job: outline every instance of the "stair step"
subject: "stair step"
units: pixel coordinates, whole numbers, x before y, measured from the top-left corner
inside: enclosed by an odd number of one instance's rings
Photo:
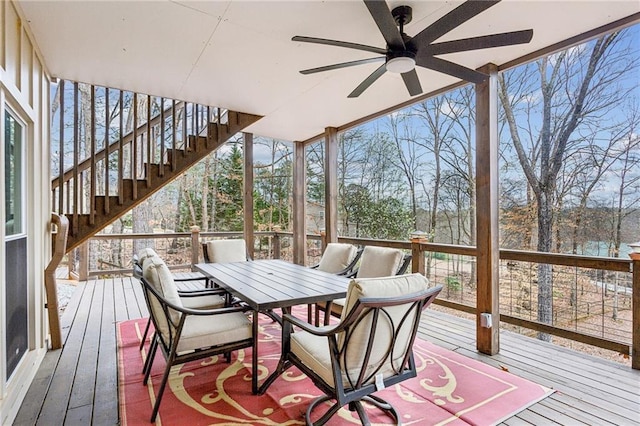
[[[103,196],[96,196],[94,200],[94,204],[95,212],[98,214],[105,212],[105,202],[107,197]],[[109,196],[109,204],[110,210],[119,205],[119,196]]]
[[[73,225],[73,215],[68,215],[70,223],[70,233],[67,245],[68,252],[82,243],[126,212],[140,203],[163,186],[176,178],[207,155],[220,147],[231,137],[262,117],[254,115],[228,111],[228,123],[224,124],[209,123],[209,137],[199,136],[188,136],[188,150],[177,149],[174,158],[173,149],[166,149],[168,164],[164,164],[164,176],[159,175],[160,164],[152,163],[145,165],[145,173],[151,179],[122,179],[122,194],[123,204],[118,204],[120,197],[116,196],[109,196],[109,215],[105,214],[104,209],[106,196],[97,196],[94,203],[95,209],[94,224],[89,224],[89,215],[77,215],[77,224]],[[134,184],[137,198],[133,200]],[[74,227],[78,231],[73,233]]]

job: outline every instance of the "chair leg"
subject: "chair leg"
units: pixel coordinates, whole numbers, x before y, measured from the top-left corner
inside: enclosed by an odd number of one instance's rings
[[[330,408],[320,419],[314,423],[311,419],[311,414],[315,407],[323,403],[332,399],[332,398],[326,395],[324,395],[317,398],[311,402],[307,409],[305,416],[307,425],[320,426],[324,425],[332,416],[336,414],[341,407],[337,402],[332,406]]]
[[[395,420],[396,424],[400,425],[401,423],[399,415],[395,408],[389,403],[385,400],[377,396],[373,395],[369,395],[362,398],[362,401],[365,401],[384,411],[388,415]]]
[[[158,342],[157,336],[154,333],[147,355],[143,368],[144,379],[143,383],[146,385],[149,377],[152,364],[157,350]]]
[[[338,402],[331,406],[329,410],[324,413],[316,422],[312,422],[311,417],[311,413],[317,406],[333,399],[325,394],[312,401],[308,407],[305,417],[307,425],[320,426],[325,424],[338,412],[341,407]],[[386,401],[374,395],[369,395],[362,398],[362,401],[365,401],[386,412],[395,422],[398,426],[402,425],[397,412],[393,406]],[[370,420],[361,402],[359,400],[350,402],[348,406],[350,411],[356,411],[363,426],[371,426]]]
[[[151,322],[151,318],[149,318],[146,325],[141,341],[139,349],[142,350],[146,341],[147,336],[150,326]]]
[[[170,355],[166,361],[166,365],[162,380],[156,396],[156,401],[152,412],[151,421],[152,423],[155,422],[164,391],[168,380],[171,368],[175,360],[175,353],[176,347],[174,344],[171,348]]]
[[[325,326],[329,325],[332,311],[332,305],[333,305],[332,301],[328,301],[325,306],[324,313],[324,324]]]
[[[351,411],[355,410],[357,413],[363,426],[368,426],[372,425],[360,401],[354,401],[348,405]]]
[[[317,303],[315,306],[315,325],[316,327],[319,326],[320,322],[320,307]]]

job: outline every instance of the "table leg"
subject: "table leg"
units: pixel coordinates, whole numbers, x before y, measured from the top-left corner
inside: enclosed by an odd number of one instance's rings
[[[252,368],[252,394],[258,394],[258,342],[259,338],[258,333],[258,311],[254,310],[253,313],[253,325],[252,323],[253,331],[253,345]]]
[[[285,347],[284,334],[284,327],[283,330],[283,335],[281,352],[281,356],[279,360],[278,364],[276,368],[266,379],[259,388],[258,393],[259,395],[263,395],[271,384],[285,371],[292,366],[291,362],[286,357],[289,348]],[[291,313],[291,307],[283,307],[282,309],[283,315]],[[284,326],[284,322],[280,324]]]

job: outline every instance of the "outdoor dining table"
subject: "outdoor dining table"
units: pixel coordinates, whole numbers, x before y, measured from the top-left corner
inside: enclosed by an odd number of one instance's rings
[[[273,310],[279,308],[286,312],[290,312],[291,307],[298,305],[313,304],[345,297],[349,282],[348,278],[280,260],[257,260],[251,261],[228,263],[198,263],[194,267],[216,284],[225,289],[232,295],[244,302],[253,309],[253,317],[254,355],[252,361],[252,393],[257,394],[259,390],[257,381],[258,325],[258,313],[269,313],[273,318]]]

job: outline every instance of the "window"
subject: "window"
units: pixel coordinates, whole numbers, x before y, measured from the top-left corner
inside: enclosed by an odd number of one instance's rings
[[[14,235],[21,234],[25,231],[23,225],[23,130],[23,126],[9,111],[5,109],[5,140],[4,144],[5,158],[4,170],[5,176],[5,208],[6,216],[5,229],[7,237]]]

